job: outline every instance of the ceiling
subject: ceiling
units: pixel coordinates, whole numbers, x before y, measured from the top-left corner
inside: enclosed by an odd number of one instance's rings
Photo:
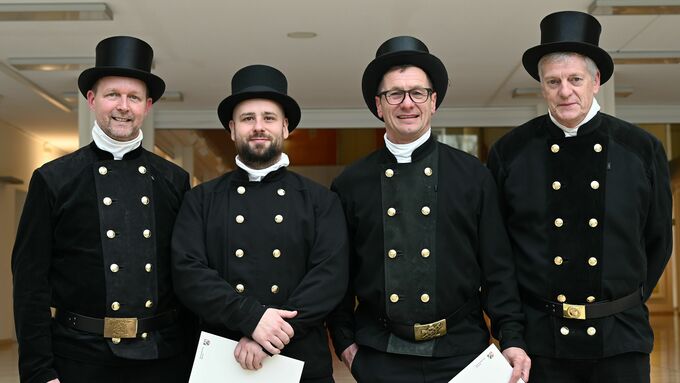
[[[540,42],[539,21],[548,13],[566,9],[586,11],[593,0],[428,0],[407,2],[403,0],[347,0],[343,1],[285,0],[226,1],[222,0],[171,1],[161,0],[107,0],[114,16],[112,21],[0,22],[0,62],[7,64],[9,58],[56,57],[93,57],[96,44],[105,37],[123,34],[139,37],[151,44],[155,52],[155,72],[167,82],[167,90],[182,92],[182,102],[160,102],[155,105],[158,112],[213,113],[218,103],[230,93],[230,79],[235,71],[248,64],[262,63],[277,67],[288,76],[290,93],[304,110],[365,109],[360,92],[360,76],[381,42],[393,36],[407,34],[420,38],[447,66],[450,76],[450,88],[441,108],[472,107],[484,108],[530,106],[538,104],[536,99],[511,97],[513,88],[530,88],[538,85],[521,67],[521,53]],[[53,106],[14,78],[0,71],[0,121],[27,132],[64,150],[74,150],[77,145],[78,111],[65,112]],[[619,16],[597,16],[604,29],[599,45],[609,51],[680,51],[680,15]],[[616,100],[617,105],[680,105],[680,64],[668,65],[617,65],[615,75],[616,87],[633,88],[633,95]],[[75,90],[79,70],[54,72],[21,71],[20,74],[58,98]],[[286,34],[299,31],[314,31],[318,36],[311,39],[291,39]],[[42,3],[68,2],[38,0]]]

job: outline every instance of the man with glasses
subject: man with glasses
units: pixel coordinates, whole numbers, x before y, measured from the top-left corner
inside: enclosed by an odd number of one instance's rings
[[[444,64],[417,38],[402,36],[393,38],[382,44],[363,74],[362,87],[365,102],[373,114],[385,123],[385,147],[351,165],[333,182],[332,189],[337,192],[345,209],[350,239],[350,282],[348,294],[328,320],[336,352],[359,382],[447,382],[488,346],[489,335],[482,313],[483,308],[490,316],[494,333],[505,356],[514,366],[512,381],[529,376],[530,360],[524,351],[522,315],[510,246],[500,216],[495,185],[489,171],[474,157],[437,142],[431,133],[431,118],[445,96],[449,79]]]

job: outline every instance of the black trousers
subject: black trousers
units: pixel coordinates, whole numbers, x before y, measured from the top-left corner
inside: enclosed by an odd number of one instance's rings
[[[147,383],[187,383],[192,363],[186,355],[180,355],[172,358],[146,361],[127,361],[121,365],[95,364],[97,363],[86,362],[55,356],[55,365],[60,383]]]
[[[351,371],[358,383],[447,383],[478,355],[476,354],[439,358],[431,357],[424,357],[387,353],[359,345],[359,350],[355,356]]]
[[[548,358],[530,355],[532,362],[530,374],[530,383],[650,383],[650,363],[649,354],[641,353],[626,353],[606,358],[578,360],[574,359]]]

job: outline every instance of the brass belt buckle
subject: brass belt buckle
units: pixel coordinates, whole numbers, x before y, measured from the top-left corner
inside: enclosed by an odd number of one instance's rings
[[[446,319],[441,319],[441,320],[434,322],[426,324],[414,324],[414,333],[416,341],[423,341],[432,339],[440,337],[446,334],[447,330],[446,325]]]
[[[586,312],[585,305],[577,305],[573,304],[563,303],[563,317],[566,318],[571,319],[586,320]]]
[[[136,338],[137,334],[138,322],[137,318],[116,318],[104,317],[104,332],[103,336],[106,338]]]

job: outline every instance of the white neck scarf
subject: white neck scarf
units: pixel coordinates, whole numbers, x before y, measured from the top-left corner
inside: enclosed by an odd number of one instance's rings
[[[287,167],[290,163],[289,158],[285,153],[281,153],[279,160],[274,164],[266,168],[262,169],[253,169],[244,164],[237,155],[235,159],[237,166],[247,172],[249,180],[255,182],[259,182],[266,176],[270,173],[279,169],[283,167]]]
[[[112,154],[115,160],[121,160],[125,154],[134,150],[140,146],[143,138],[143,134],[141,130],[136,138],[130,141],[117,141],[105,134],[103,130],[98,125],[95,120],[92,132],[92,138],[98,148]]]
[[[411,158],[413,151],[423,144],[430,138],[431,134],[431,129],[428,129],[427,132],[420,137],[416,140],[412,142],[404,144],[397,144],[393,143],[387,138],[387,134],[384,135],[384,140],[387,148],[396,158],[398,163],[411,163]]]
[[[564,131],[565,137],[572,137],[577,135],[578,128],[591,120],[597,113],[600,109],[600,105],[594,97],[592,102],[591,107],[589,111],[583,120],[573,128],[569,128],[559,123],[552,115],[548,109],[548,113],[550,118],[554,124]]]

